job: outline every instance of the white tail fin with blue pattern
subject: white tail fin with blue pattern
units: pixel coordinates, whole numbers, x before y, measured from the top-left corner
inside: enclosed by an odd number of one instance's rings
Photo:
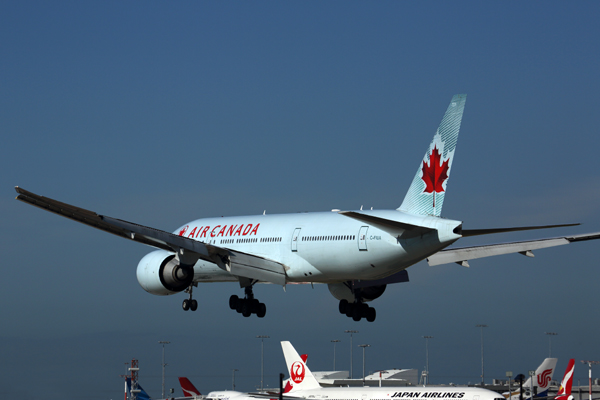
[[[397,210],[411,214],[440,216],[442,208],[452,164],[466,100],[466,94],[456,94],[452,99],[415,176],[402,204]]]

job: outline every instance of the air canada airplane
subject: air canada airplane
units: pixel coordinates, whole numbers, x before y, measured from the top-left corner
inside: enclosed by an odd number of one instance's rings
[[[192,297],[192,289],[202,282],[237,282],[244,291],[244,297],[230,296],[229,307],[246,317],[255,314],[260,318],[265,316],[267,306],[254,297],[253,288],[256,283],[270,283],[284,286],[289,283],[325,283],[334,297],[339,300],[339,311],[357,322],[364,318],[371,322],[376,319],[376,310],[365,303],[381,297],[388,284],[408,281],[407,268],[426,258],[430,266],[454,262],[469,267],[469,260],[514,252],[533,257],[533,250],[599,238],[600,232],[518,242],[460,248],[446,248],[462,237],[513,231],[570,226],[577,224],[519,227],[492,229],[463,229],[462,221],[440,218],[467,96],[461,93],[453,97],[399,208],[392,210],[363,210],[244,216],[199,219],[183,224],[172,233],[103,215],[38,195],[17,187],[18,200],[119,236],[158,248],[141,259],[137,268],[137,280],[147,292],[157,295],[170,295],[185,291],[189,296],[182,303],[183,310],[197,310],[198,304]]]

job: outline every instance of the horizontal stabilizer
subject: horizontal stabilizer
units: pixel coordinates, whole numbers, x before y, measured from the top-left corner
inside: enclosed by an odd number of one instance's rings
[[[481,235],[510,232],[531,230],[542,229],[556,228],[563,227],[568,227],[580,225],[579,223],[573,223],[571,224],[552,225],[540,226],[514,227],[508,228],[502,228],[480,229],[468,229],[470,230],[463,229],[460,234],[464,237],[476,236]]]
[[[177,253],[181,260],[194,264],[199,259],[214,263],[236,276],[282,285],[286,283],[285,267],[280,263],[261,257],[208,244],[168,232],[126,221],[98,214],[92,211],[70,205],[15,187],[18,194],[17,199],[43,209],[107,232],[141,243],[165,250]]]
[[[342,211],[338,213],[360,221],[361,221],[394,235],[401,233],[402,238],[416,237],[430,232],[435,229],[410,224],[374,216],[351,211]]]
[[[443,250],[430,256],[427,260],[430,266],[439,265],[449,263],[457,263],[461,264],[465,263],[469,260],[504,254],[519,253],[529,256],[533,255],[532,251],[534,250],[564,245],[573,242],[589,240],[600,239],[600,232],[586,234],[544,239],[498,244],[469,247],[449,249]]]

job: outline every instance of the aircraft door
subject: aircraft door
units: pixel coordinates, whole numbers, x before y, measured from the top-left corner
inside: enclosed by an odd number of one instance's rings
[[[367,251],[367,245],[366,240],[368,228],[368,226],[362,226],[359,231],[358,240],[358,244],[360,252],[361,251]]]
[[[298,239],[300,235],[301,228],[296,228],[293,233],[291,245],[291,251],[293,252],[297,252],[297,245]]]

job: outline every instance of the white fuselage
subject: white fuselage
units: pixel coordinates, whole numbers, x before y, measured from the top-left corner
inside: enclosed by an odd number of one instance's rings
[[[300,399],[323,400],[429,400],[433,399],[460,400],[504,400],[503,396],[493,391],[481,388],[463,387],[440,387],[430,386],[424,387],[406,386],[404,387],[333,387],[294,391],[284,394],[284,399],[296,398]],[[240,394],[235,400],[257,400],[259,396],[254,396],[251,394]],[[206,397],[210,400],[221,400],[221,398],[210,394]],[[276,400],[279,396],[275,394],[270,398]]]
[[[371,280],[384,278],[398,272],[446,247],[462,236],[452,232],[461,222],[434,217],[410,215],[394,210],[358,211],[359,213],[432,229],[432,231],[423,235],[406,239],[400,238],[402,231],[383,230],[364,222],[333,212],[325,212],[212,218],[195,220],[177,229],[175,234],[217,246],[252,254],[279,262],[286,267],[286,281],[292,283],[308,282],[327,283],[351,280]],[[236,281],[236,277],[212,263],[199,260],[194,267],[194,281]]]
[[[357,387],[335,388],[320,388],[291,393],[289,395],[294,396],[298,396],[305,399],[350,400],[428,400],[432,399],[489,400],[503,400],[503,397],[497,393],[486,389],[465,387],[414,387],[408,386],[406,387]]]

